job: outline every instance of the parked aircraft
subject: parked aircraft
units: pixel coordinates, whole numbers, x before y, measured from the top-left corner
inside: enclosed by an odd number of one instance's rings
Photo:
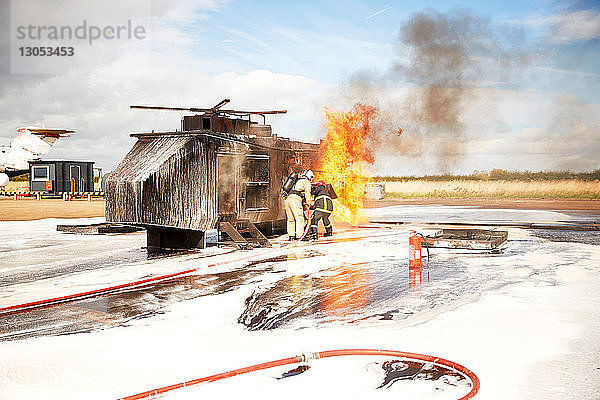
[[[9,146],[0,146],[0,186],[6,186],[10,178],[16,176],[29,172],[29,161],[41,160],[41,155],[47,154],[56,140],[62,137],[68,137],[76,131],[63,129],[56,129],[28,127],[17,128],[18,136],[11,141]]]

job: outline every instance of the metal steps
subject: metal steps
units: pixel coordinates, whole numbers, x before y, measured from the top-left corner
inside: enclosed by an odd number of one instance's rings
[[[261,247],[271,247],[271,243],[258,229],[253,223],[248,220],[234,220],[232,221],[227,221],[219,222],[218,227],[219,232],[225,233],[232,239],[234,243],[243,247],[248,247],[252,246]]]

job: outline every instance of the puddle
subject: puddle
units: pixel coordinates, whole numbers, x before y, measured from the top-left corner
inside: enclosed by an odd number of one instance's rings
[[[85,261],[74,263],[67,261],[49,264],[41,268],[23,270],[24,268],[14,272],[4,273],[0,276],[0,287],[13,285],[17,282],[21,284],[26,283],[35,282],[44,279],[48,279],[82,272],[114,267],[115,266],[136,263],[146,259],[146,252],[141,249],[135,249],[133,250],[126,250],[121,253],[95,257]]]
[[[292,376],[296,376],[309,370],[311,366],[307,365],[300,365],[298,367],[286,372],[281,375],[281,377],[276,377],[277,381],[282,379],[292,377]]]
[[[162,313],[164,308],[170,304],[205,296],[222,294],[249,283],[257,276],[272,271],[272,267],[265,264],[303,259],[323,255],[321,252],[309,250],[252,262],[242,269],[213,274],[194,275],[174,279],[145,288],[50,307],[32,311],[4,316],[2,325],[10,328],[0,331],[0,341],[16,340],[47,335],[59,335],[86,332],[116,326],[126,325],[128,321],[149,317]],[[36,274],[13,274],[0,278],[0,284],[13,284],[16,278],[26,282],[83,271],[143,260],[146,256],[145,250],[139,249],[117,257],[113,255],[89,262],[43,270]],[[158,257],[170,257],[175,254],[167,253]],[[264,264],[263,268],[255,267]]]
[[[122,326],[135,319],[146,318],[162,313],[164,308],[170,304],[204,296],[221,294],[237,288],[250,282],[252,278],[271,270],[267,269],[238,270],[199,276],[187,276],[138,290],[119,293],[81,301],[57,305],[22,313],[6,315],[2,317],[2,326],[7,328],[0,329],[0,341],[8,341],[48,335],[60,335],[86,332],[116,326]]]
[[[387,389],[393,386],[397,382],[403,380],[430,381],[439,381],[437,383],[454,386],[470,386],[469,382],[463,375],[452,369],[430,363],[416,361],[402,360],[392,360],[381,363],[372,363],[377,367],[381,368],[384,375],[382,382],[376,389]],[[437,391],[442,387],[436,386]]]
[[[540,238],[556,242],[569,242],[587,244],[596,245],[600,245],[600,231],[579,231],[557,230],[533,230],[532,232],[534,236]]]
[[[330,269],[325,274],[313,275],[299,275],[283,278],[270,287],[257,289],[245,301],[245,309],[237,321],[251,330],[268,330],[278,328],[291,321],[303,318],[324,322],[343,320],[350,322],[362,319],[376,317],[382,320],[389,320],[404,313],[401,309],[387,309],[377,313],[372,306],[381,304],[390,299],[418,290],[422,283],[429,281],[429,271],[408,272],[407,268],[396,268],[388,264],[388,268],[374,268],[375,263],[362,263],[351,265],[346,265]]]
[[[421,312],[436,309],[441,310],[462,299],[472,300],[487,291],[495,290],[528,277],[542,282],[547,276],[524,266],[518,270],[513,267],[510,273],[498,268],[497,256],[445,253],[435,255],[422,269],[409,269],[406,261],[394,255],[378,260],[357,264],[332,267],[313,274],[289,276],[268,285],[259,286],[245,300],[244,309],[237,321],[249,330],[269,330],[281,328],[301,329],[332,323],[355,323],[367,320],[383,324],[388,322],[412,318]]]
[[[275,263],[291,261],[305,259],[313,257],[324,256],[324,253],[317,251],[311,250],[299,252],[286,254],[282,255],[261,260],[253,261],[247,264],[246,263],[246,267],[250,267],[263,264],[270,263]]]
[[[320,239],[314,243],[321,244],[339,243],[354,242],[363,240],[368,237],[349,237],[345,238],[338,238]]]

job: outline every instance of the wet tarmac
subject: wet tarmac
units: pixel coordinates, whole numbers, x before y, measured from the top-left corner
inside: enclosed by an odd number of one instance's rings
[[[78,301],[7,315],[1,317],[4,329],[0,329],[0,341],[16,340],[49,335],[60,335],[94,331],[116,326],[125,326],[132,320],[151,317],[164,312],[165,306],[177,302],[189,300],[204,296],[217,295],[233,290],[250,281],[254,277],[272,271],[272,268],[254,268],[197,276],[188,276],[157,284],[151,287],[102,296],[89,300]]]
[[[381,322],[407,319],[423,311],[444,307],[522,280],[524,275],[551,285],[555,283],[550,277],[552,270],[536,271],[525,266],[522,273],[507,274],[510,264],[503,268],[498,267],[496,257],[520,259],[530,252],[540,250],[536,239],[510,240],[500,254],[432,249],[431,257],[421,269],[408,269],[404,257],[396,252],[406,239],[402,231],[386,228],[372,231],[366,236],[363,230],[351,230],[338,237],[284,250],[280,254],[248,262],[241,268],[219,273],[189,276],[138,289],[6,316],[0,331],[0,342],[41,336],[80,333],[126,325],[133,320],[151,317],[168,311],[170,305],[204,296],[221,294],[248,285],[252,293],[244,301],[244,309],[236,321],[250,330],[271,330],[287,326],[297,329],[329,323],[354,323],[367,320]],[[114,252],[81,262],[71,263],[67,260],[28,271],[9,272],[0,277],[0,286],[8,286],[15,282],[25,283],[117,266],[147,262],[147,255],[142,248]],[[564,242],[594,243],[595,239],[589,232],[535,231],[535,237]],[[344,253],[359,240],[370,252],[370,261],[343,263],[339,252]],[[307,273],[293,274],[293,265],[307,263],[315,266]],[[164,255],[161,260],[167,262],[178,255]],[[199,253],[196,259],[207,257]],[[285,275],[277,280],[277,273]]]
[[[72,334],[104,329],[117,326],[126,326],[131,320],[147,318],[164,312],[164,308],[171,304],[204,296],[222,294],[253,282],[255,278],[267,273],[277,273],[273,266],[280,263],[321,256],[324,254],[310,249],[249,262],[241,269],[211,274],[195,275],[172,279],[145,287],[132,290],[125,289],[119,293],[105,295],[90,299],[49,306],[34,310],[22,311],[2,316],[4,329],[0,329],[0,341],[16,340],[42,336]],[[7,274],[0,279],[7,285],[16,282],[23,283],[102,268],[147,260],[147,255],[143,249],[134,249],[115,254],[84,263],[68,264],[46,268],[36,273]],[[185,254],[190,255],[198,252],[187,252],[178,254],[167,253],[160,256],[152,255],[151,260],[159,259],[163,260]],[[206,258],[206,256],[198,255],[195,260]],[[228,254],[232,251],[217,254]]]
[[[295,275],[283,278],[268,286],[258,288],[245,301],[245,310],[237,321],[251,330],[268,330],[278,328],[295,321],[299,323],[293,326],[299,328],[336,321],[350,323],[368,319],[384,321],[404,319],[421,311],[452,302],[462,298],[476,297],[485,291],[494,289],[509,282],[482,281],[476,274],[470,275],[467,267],[454,262],[453,257],[433,257],[425,268],[411,269],[394,257],[387,257],[382,260],[344,265],[323,269],[317,274]],[[485,257],[494,258],[492,254],[469,253],[465,256]]]
[[[31,269],[25,268],[9,271],[0,275],[0,287],[12,285],[16,282],[23,283],[35,282],[40,280],[61,277],[72,274],[113,267],[121,265],[144,261],[147,257],[146,251],[139,249],[127,249],[120,252],[114,252],[110,254],[101,254],[95,257],[80,261],[64,260],[47,264],[42,268]]]
[[[579,243],[593,245],[600,245],[600,231],[579,231],[557,230],[536,230],[531,232],[537,237],[547,240],[557,242],[564,242]]]

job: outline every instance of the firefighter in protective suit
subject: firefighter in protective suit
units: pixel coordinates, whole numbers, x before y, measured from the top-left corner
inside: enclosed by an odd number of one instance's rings
[[[287,230],[290,242],[299,238],[300,238],[304,232],[306,223],[304,214],[303,203],[303,199],[309,206],[312,204],[311,187],[311,182],[314,176],[313,172],[310,170],[306,170],[299,178],[294,185],[288,196],[284,202],[287,219]]]
[[[314,197],[314,209],[311,220],[310,236],[308,237],[312,240],[316,240],[318,237],[318,223],[322,218],[325,231],[324,236],[332,236],[333,230],[331,222],[329,218],[330,215],[333,211],[333,202],[327,189],[324,181],[318,181],[312,190]]]

